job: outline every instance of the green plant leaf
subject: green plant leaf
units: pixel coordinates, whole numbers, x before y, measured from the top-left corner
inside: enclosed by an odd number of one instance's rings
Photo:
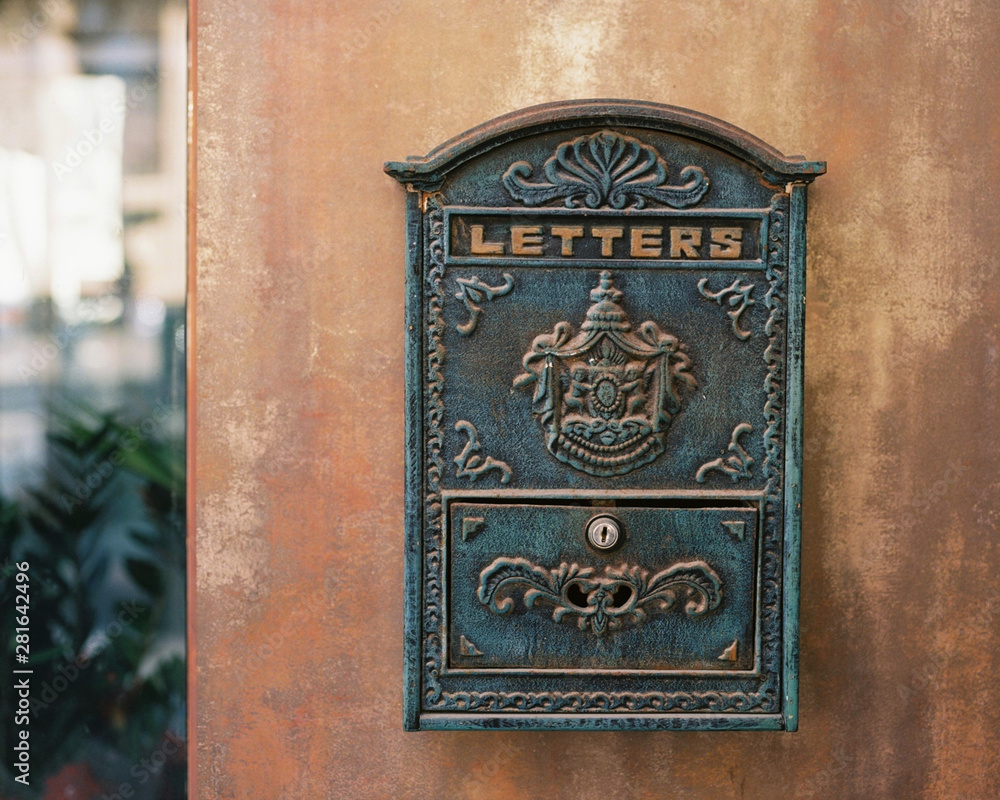
[[[126,565],[127,571],[138,586],[154,597],[161,596],[163,589],[163,582],[160,570],[156,565],[148,561],[137,559],[126,559]]]

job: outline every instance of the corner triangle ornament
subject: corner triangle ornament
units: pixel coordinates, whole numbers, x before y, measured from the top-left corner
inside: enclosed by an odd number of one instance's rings
[[[594,476],[623,475],[656,459],[666,448],[667,427],[682,407],[681,388],[696,388],[696,382],[689,372],[691,362],[679,340],[652,321],[643,322],[635,333],[620,303],[624,294],[613,286],[611,272],[602,270],[598,286],[589,293],[593,303],[575,338],[569,322],[558,322],[551,333],[537,336],[523,359],[525,371],[514,380],[514,388],[526,389],[535,383],[531,410],[545,433],[546,447],[556,458],[578,470]]]
[[[543,171],[548,182],[528,183],[533,168],[527,161],[519,161],[512,164],[503,176],[503,184],[512,197],[530,206],[536,206],[554,199],[565,198],[565,207],[577,208],[582,205],[594,209],[607,205],[617,210],[632,206],[641,210],[648,199],[676,208],[688,207],[700,202],[711,184],[704,170],[697,166],[685,166],[679,174],[684,184],[677,186],[663,185],[667,179],[668,171],[666,163],[655,149],[635,138],[610,131],[601,131],[562,143],[544,164]]]

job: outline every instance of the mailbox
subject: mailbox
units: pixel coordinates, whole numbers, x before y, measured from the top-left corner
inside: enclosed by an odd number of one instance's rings
[[[404,726],[415,729],[796,729],[806,187],[826,164],[787,156],[731,125],[695,112],[644,102],[590,101],[547,104],[498,118],[437,147],[428,156],[387,163],[386,171],[406,186],[406,535]]]

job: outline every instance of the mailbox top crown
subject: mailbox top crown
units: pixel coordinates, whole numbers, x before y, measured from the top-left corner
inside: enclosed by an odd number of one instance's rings
[[[424,157],[410,156],[404,161],[385,162],[385,171],[401,182],[430,190],[435,189],[450,171],[500,145],[544,131],[608,125],[653,129],[687,137],[721,149],[758,168],[767,181],[777,184],[810,182],[826,171],[826,161],[807,161],[803,156],[786,156],[758,138],[737,127],[705,114],[674,106],[649,102],[611,99],[565,101],[538,105],[501,116],[473,128],[441,144]]]

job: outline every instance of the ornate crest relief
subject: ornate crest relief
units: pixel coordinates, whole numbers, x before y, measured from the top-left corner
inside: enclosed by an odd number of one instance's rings
[[[654,148],[634,138],[609,131],[603,131],[564,142],[557,148],[555,154],[546,160],[543,169],[547,182],[529,183],[533,168],[527,161],[514,162],[503,175],[503,183],[511,196],[527,205],[538,205],[554,199],[565,198],[565,205],[570,208],[584,206],[594,209],[607,205],[618,210],[628,207],[643,208],[647,199],[678,208],[690,207],[700,201],[709,188],[709,180],[704,170],[696,166],[685,166],[680,173],[681,185],[665,185],[668,173],[667,164]]]
[[[635,333],[620,303],[624,294],[613,286],[611,272],[602,271],[599,284],[590,294],[593,304],[575,337],[569,322],[559,322],[551,333],[537,336],[522,361],[526,371],[515,379],[514,387],[524,389],[534,386],[532,412],[545,432],[547,449],[558,459],[583,472],[598,476],[623,475],[654,460],[664,451],[667,428],[682,406],[681,388],[697,386],[689,371],[690,361],[677,337],[662,331],[654,321],[643,322]]]

